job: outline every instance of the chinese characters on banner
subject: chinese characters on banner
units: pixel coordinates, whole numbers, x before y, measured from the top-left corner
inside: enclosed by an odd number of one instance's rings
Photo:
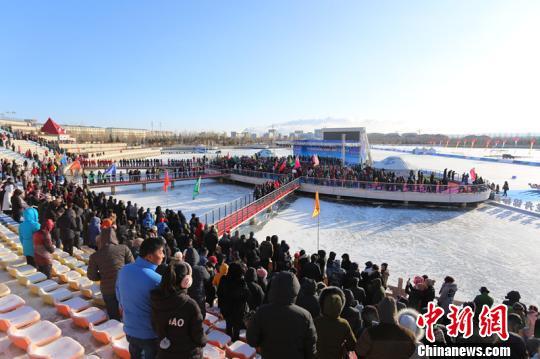
[[[487,337],[494,334],[498,335],[501,340],[507,340],[509,336],[507,324],[507,306],[500,304],[491,308],[485,304],[478,318],[479,334],[482,337]],[[448,336],[452,337],[456,337],[461,334],[465,338],[471,337],[473,333],[473,322],[474,312],[471,307],[458,308],[458,306],[451,304],[447,316],[450,323],[446,326]],[[418,316],[417,321],[417,325],[421,328],[425,328],[427,340],[431,342],[435,341],[433,326],[444,316],[444,310],[433,303],[429,303],[427,313]]]

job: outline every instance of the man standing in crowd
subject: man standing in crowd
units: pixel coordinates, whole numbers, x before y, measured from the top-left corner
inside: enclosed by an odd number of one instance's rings
[[[151,359],[155,358],[158,348],[157,336],[152,327],[151,320],[151,309],[150,292],[158,287],[162,277],[156,271],[157,267],[161,264],[165,256],[163,242],[156,239],[150,238],[143,241],[139,251],[139,256],[134,263],[129,264],[123,267],[119,272],[116,286],[116,292],[118,301],[123,312],[124,328],[129,345],[129,351],[132,359]]]
[[[295,275],[290,272],[280,272],[275,275],[271,283],[269,295],[269,304],[260,307],[249,324],[246,337],[249,345],[253,347],[260,347],[262,356],[266,359],[299,358],[314,358],[316,354],[317,335],[312,317],[308,311],[294,304],[300,289],[300,285]]]
[[[94,253],[90,257],[87,271],[87,275],[90,280],[100,281],[100,289],[104,299],[109,317],[111,319],[120,320],[120,316],[117,297],[116,298],[115,287],[118,273],[122,267],[126,264],[132,263],[134,260],[131,252],[127,246],[118,243],[115,232],[113,228],[105,228],[100,235],[100,248]]]

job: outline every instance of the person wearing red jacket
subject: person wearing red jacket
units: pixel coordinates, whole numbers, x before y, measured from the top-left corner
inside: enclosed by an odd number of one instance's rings
[[[51,278],[52,260],[52,254],[55,248],[52,242],[50,233],[54,227],[54,223],[51,219],[47,219],[45,224],[41,226],[41,229],[33,234],[34,254],[34,259],[36,266],[38,270],[46,275],[49,279]]]

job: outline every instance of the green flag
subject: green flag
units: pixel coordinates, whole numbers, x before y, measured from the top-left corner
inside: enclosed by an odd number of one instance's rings
[[[193,193],[193,200],[200,194],[201,178],[202,177],[199,177],[194,186]]]

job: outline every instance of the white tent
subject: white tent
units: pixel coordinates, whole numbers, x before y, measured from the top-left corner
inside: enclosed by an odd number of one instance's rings
[[[398,156],[390,156],[381,161],[375,161],[373,167],[378,169],[382,169],[394,171],[402,171],[417,170],[417,168],[404,160],[404,159]]]

